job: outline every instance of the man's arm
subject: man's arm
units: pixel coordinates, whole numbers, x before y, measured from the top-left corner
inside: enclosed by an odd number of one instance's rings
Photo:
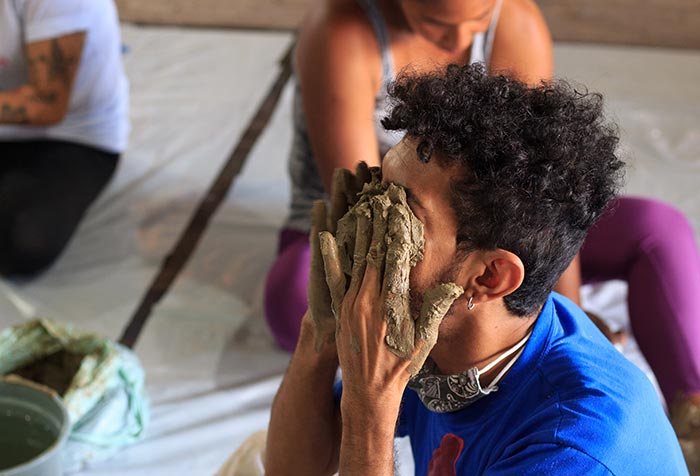
[[[342,409],[343,416],[342,423],[342,441],[340,449],[340,462],[341,474],[350,476],[389,475],[394,474],[394,442],[396,423],[398,418],[401,399],[401,395],[383,393],[370,403],[364,400],[343,396]],[[405,387],[405,382],[396,387]]]
[[[422,365],[436,342],[440,323],[452,304],[463,292],[462,288],[452,283],[443,283],[425,292],[421,310],[415,321],[410,313],[409,275],[411,265],[411,248],[418,246],[411,231],[411,212],[400,189],[391,187],[383,199],[375,197],[359,202],[351,212],[357,221],[350,284],[336,314],[338,318],[335,336],[338,359],[343,373],[343,392],[341,401],[342,433],[340,452],[340,474],[344,476],[382,476],[394,474],[393,440],[403,394],[410,378]],[[340,253],[336,240],[328,231],[319,235],[328,284],[331,289],[344,280],[338,257]]]
[[[308,312],[303,318],[300,338],[289,367],[273,403],[268,435],[265,466],[267,476],[294,475],[333,475],[337,471],[340,440],[340,429],[339,410],[334,398],[333,383],[338,364],[335,343],[326,344],[317,352],[314,343],[314,328]]]
[[[30,43],[25,47],[29,72],[29,82],[12,91],[0,91],[0,124],[21,124],[42,126],[55,124],[63,120],[68,109],[72,88],[84,45],[85,33],[80,32]]]

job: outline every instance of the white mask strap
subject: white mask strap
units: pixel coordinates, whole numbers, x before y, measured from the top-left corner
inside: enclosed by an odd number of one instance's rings
[[[530,330],[527,335],[507,351],[492,362],[479,371],[477,368],[477,377],[480,375],[489,371],[506,358],[519,350],[519,351],[511,361],[507,364],[490,384],[487,389],[494,387],[503,377],[507,372],[512,367],[524,350],[524,346],[533,332]]]

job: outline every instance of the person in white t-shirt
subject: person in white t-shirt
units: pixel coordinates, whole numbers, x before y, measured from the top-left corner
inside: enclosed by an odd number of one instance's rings
[[[121,61],[121,43],[118,18],[113,0],[0,0],[0,275],[31,277],[51,265],[65,247],[86,210],[109,181],[126,146],[128,133],[128,84]]]

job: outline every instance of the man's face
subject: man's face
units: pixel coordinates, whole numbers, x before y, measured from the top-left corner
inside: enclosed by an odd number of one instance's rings
[[[382,169],[383,183],[393,182],[406,188],[407,202],[413,212],[424,225],[424,236],[425,240],[424,259],[411,270],[410,278],[412,309],[414,316],[421,303],[420,298],[427,289],[439,283],[453,280],[457,255],[456,240],[457,225],[456,218],[449,199],[451,178],[460,172],[458,167],[442,168],[434,159],[425,164],[420,160],[416,151],[417,140],[407,137],[388,151],[383,160]]]

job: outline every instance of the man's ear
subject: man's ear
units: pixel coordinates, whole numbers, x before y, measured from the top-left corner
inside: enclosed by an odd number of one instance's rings
[[[519,257],[513,253],[502,249],[485,251],[478,251],[471,253],[469,259],[473,263],[468,267],[472,271],[471,276],[467,277],[466,288],[474,297],[474,303],[481,303],[501,298],[513,292],[520,287],[524,279],[525,272],[523,263]]]

